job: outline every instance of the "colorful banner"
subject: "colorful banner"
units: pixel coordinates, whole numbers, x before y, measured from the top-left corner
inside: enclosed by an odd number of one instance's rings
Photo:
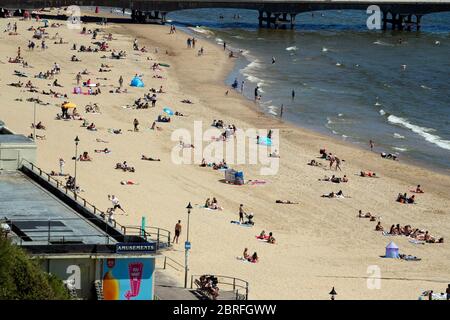
[[[136,258],[132,259],[105,259],[103,265],[103,295],[105,300],[153,300],[153,286],[154,258]]]

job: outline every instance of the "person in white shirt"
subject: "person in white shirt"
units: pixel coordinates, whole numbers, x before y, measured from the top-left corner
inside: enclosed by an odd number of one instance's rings
[[[65,160],[64,162],[63,158],[61,158],[59,159],[60,175],[63,176],[63,168],[65,164]]]
[[[124,209],[121,206],[118,198],[114,195],[110,196],[111,195],[108,195],[108,199],[112,202],[113,208],[113,210],[119,209],[123,211],[125,213]]]

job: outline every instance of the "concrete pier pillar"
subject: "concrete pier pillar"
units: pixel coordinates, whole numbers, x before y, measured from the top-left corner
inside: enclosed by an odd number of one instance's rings
[[[266,22],[267,24],[267,28],[270,28],[271,24],[271,19],[272,13],[270,12],[266,12],[266,16],[267,18]]]
[[[416,15],[416,31],[420,31],[421,25],[421,21],[422,15]]]
[[[291,13],[290,16],[290,28],[293,29],[295,28],[295,22],[296,14]]]
[[[259,13],[258,19],[259,23],[259,28],[262,28],[263,24],[263,16],[264,12],[260,10]]]
[[[385,11],[383,11],[382,14],[383,14],[382,19],[382,30],[385,31],[387,30],[387,14],[389,14]]]

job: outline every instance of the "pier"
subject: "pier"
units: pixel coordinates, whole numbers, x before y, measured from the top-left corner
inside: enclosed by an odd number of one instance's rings
[[[306,12],[330,10],[365,10],[372,5],[377,5],[380,9],[382,16],[382,29],[387,30],[389,24],[393,30],[420,30],[421,22],[423,15],[432,13],[450,11],[450,0],[427,0],[420,1],[402,0],[398,1],[382,0],[305,0],[301,1],[295,0],[241,0],[139,0],[135,1],[129,0],[93,0],[89,1],[83,0],[5,0],[0,3],[1,8],[36,9],[54,7],[65,7],[73,5],[84,6],[103,6],[123,8],[132,10],[131,20],[137,23],[166,23],[166,17],[169,12],[192,9],[209,8],[229,8],[255,10],[259,12],[259,26],[270,28],[294,28],[297,14]]]

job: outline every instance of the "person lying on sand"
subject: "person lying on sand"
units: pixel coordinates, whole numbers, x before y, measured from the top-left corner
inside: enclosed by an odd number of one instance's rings
[[[17,87],[21,88],[19,87],[23,87],[24,84],[20,81],[16,82],[18,83],[13,83],[7,84],[10,86]]]
[[[275,152],[269,153],[269,157],[276,158],[280,158],[280,156],[278,152],[276,151],[278,150],[273,151]]]
[[[293,202],[289,200],[276,200],[276,203],[281,204],[300,204],[297,202]]]
[[[94,151],[97,153],[103,153],[107,154],[111,153],[111,150],[107,148],[103,149],[95,149]]]
[[[371,221],[375,221],[376,220],[376,216],[373,215],[369,212],[368,212],[364,214],[363,215],[362,210],[359,210],[358,217],[361,218],[370,218]]]
[[[393,159],[391,160],[397,161],[398,159],[399,158],[395,155],[390,153],[388,154],[387,154],[384,152],[383,152],[380,154],[382,158],[389,159]]]
[[[158,158],[156,158],[148,157],[144,155],[142,155],[141,158],[141,160],[156,161],[162,161]]]
[[[72,55],[71,60],[73,62],[81,62],[81,60],[80,59],[75,56],[77,55]]]
[[[94,123],[91,123],[91,124],[87,126],[87,130],[93,131],[97,131],[96,127]]]
[[[314,166],[322,167],[323,166],[322,163],[315,161],[317,160],[312,159],[308,164],[307,162],[307,165]]]
[[[121,181],[120,184],[123,185],[138,185],[138,183],[136,183],[131,180],[126,180],[128,181]]]
[[[180,101],[183,103],[190,104],[192,104],[194,103],[190,100],[188,99],[184,99]]]
[[[364,172],[366,171],[361,171],[360,174],[361,177],[365,177],[378,178],[378,177],[375,172],[368,171]]]
[[[183,148],[195,148],[193,144],[184,143],[184,142],[180,140],[180,146]]]
[[[336,193],[332,192],[331,193],[322,195],[321,197],[334,198],[351,198],[348,196],[344,196],[343,192],[341,191],[343,190],[341,190]]]
[[[105,143],[110,143],[107,141],[103,140],[99,138],[96,138],[96,142]]]
[[[36,134],[36,139],[45,140],[46,140],[46,136],[44,135],[40,135]],[[32,132],[28,137],[29,138],[33,139],[34,141],[33,134]]]

